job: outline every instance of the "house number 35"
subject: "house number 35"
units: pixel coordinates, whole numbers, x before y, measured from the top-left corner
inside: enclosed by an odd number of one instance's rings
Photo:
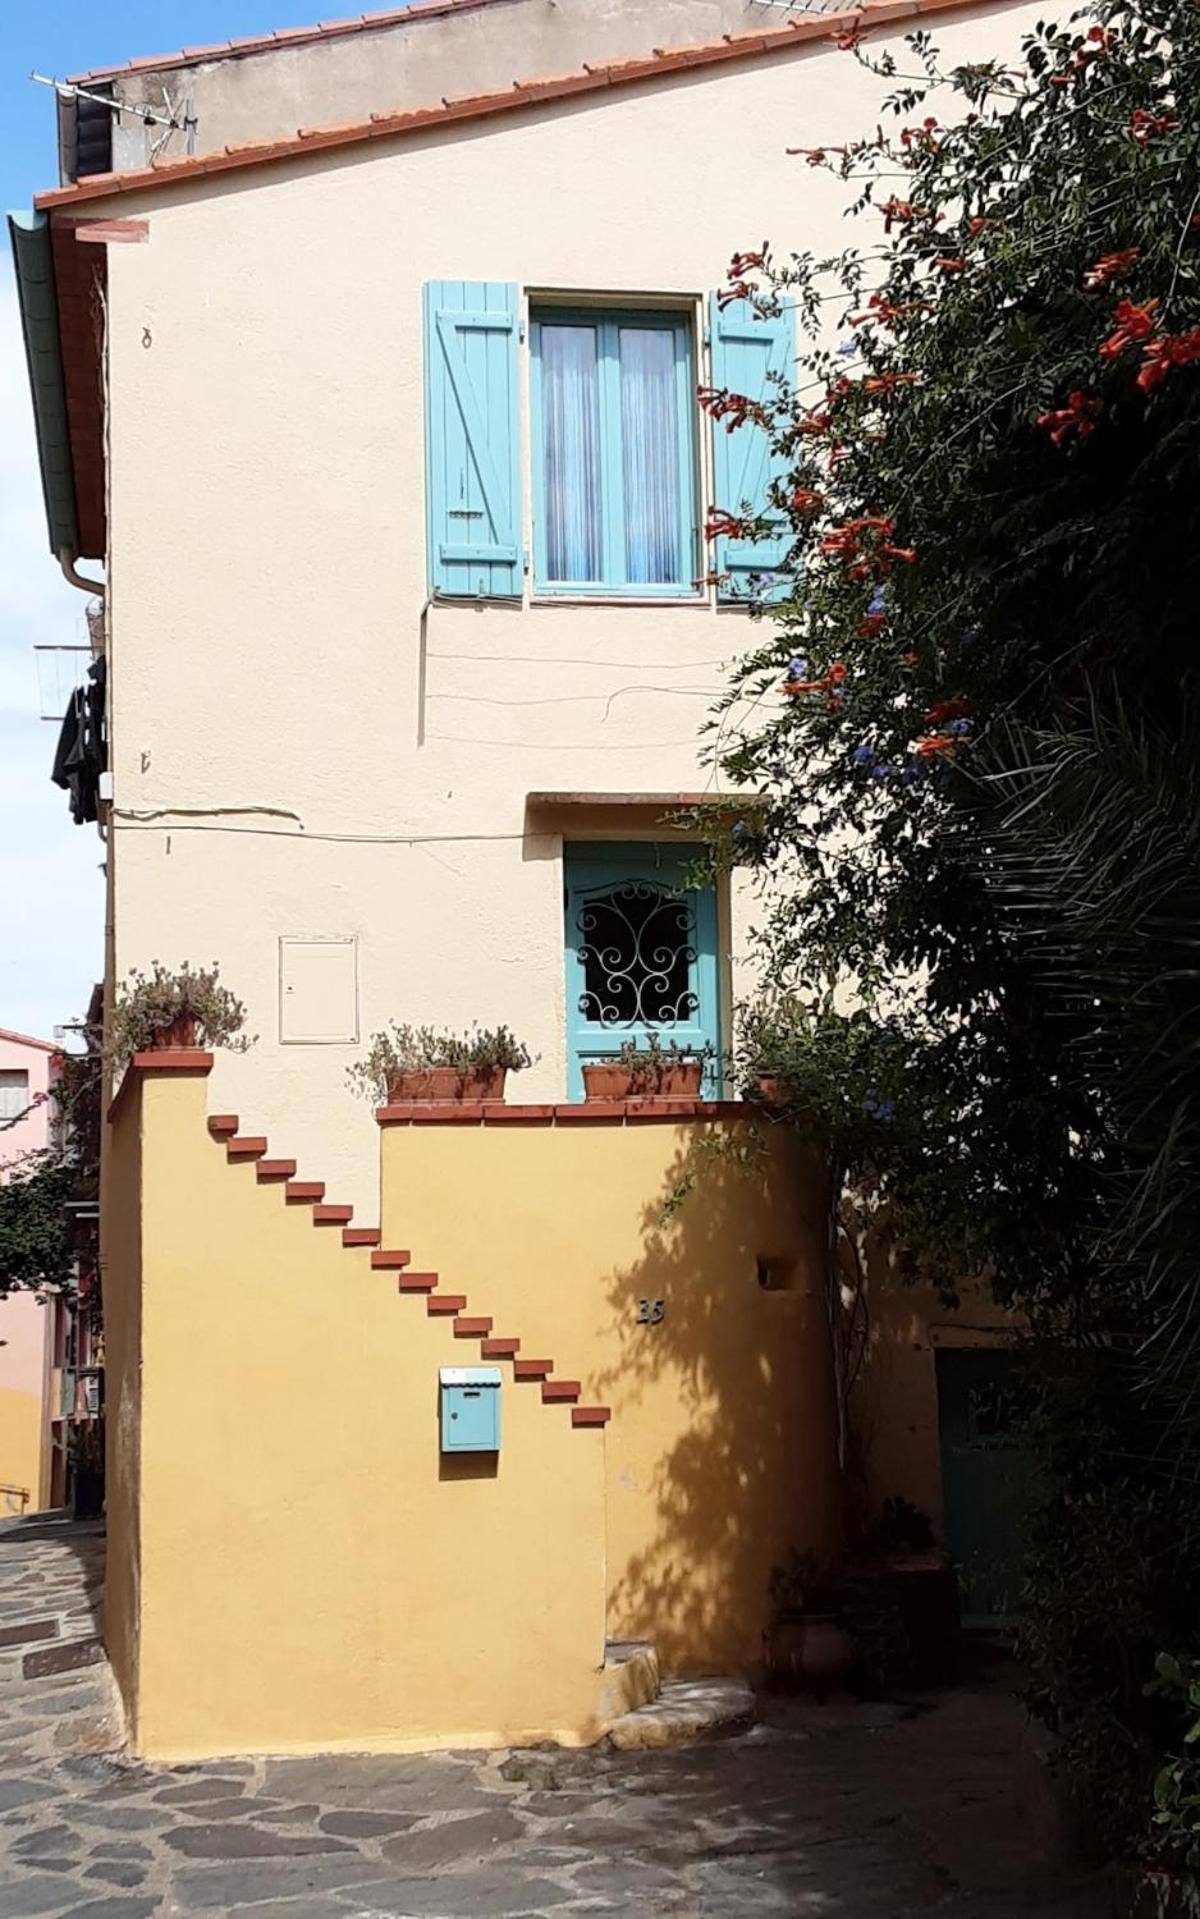
[[[642,1298],[639,1303],[637,1318],[638,1324],[658,1324],[663,1321],[665,1314],[665,1303],[662,1298],[654,1299]]]

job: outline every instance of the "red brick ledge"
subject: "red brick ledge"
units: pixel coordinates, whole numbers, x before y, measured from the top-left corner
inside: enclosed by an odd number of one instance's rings
[[[107,1116],[109,1123],[113,1123],[120,1113],[129,1088],[147,1074],[178,1074],[207,1075],[212,1071],[215,1061],[212,1051],[195,1048],[178,1048],[145,1051],[134,1054],[127,1067],[120,1085],[109,1106]]]
[[[382,1127],[417,1125],[489,1126],[534,1125],[551,1126],[589,1124],[627,1125],[652,1122],[671,1123],[694,1120],[730,1120],[751,1121],[762,1116],[762,1109],[750,1102],[647,1098],[610,1101],[518,1105],[501,1102],[418,1102],[389,1105],[376,1110],[376,1122]]]

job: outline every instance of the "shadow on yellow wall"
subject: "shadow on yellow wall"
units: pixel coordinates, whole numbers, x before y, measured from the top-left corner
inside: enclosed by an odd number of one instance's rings
[[[553,1357],[557,1373],[580,1378],[584,1397],[612,1407],[607,1439],[608,1630],[611,1637],[649,1637],[669,1672],[749,1670],[761,1661],[771,1569],[796,1548],[833,1549],[836,1514],[829,1352],[820,1279],[819,1183],[816,1168],[782,1129],[768,1128],[761,1152],[746,1167],[697,1143],[708,1132],[749,1136],[749,1120],[606,1122],[576,1118],[572,1123],[393,1126],[384,1131],[384,1208],[389,1233],[402,1231],[418,1265],[437,1266],[445,1284],[468,1293],[471,1308],[495,1316],[496,1333],[520,1337],[522,1354]],[[689,1173],[697,1181],[671,1219],[663,1220],[663,1203]]]

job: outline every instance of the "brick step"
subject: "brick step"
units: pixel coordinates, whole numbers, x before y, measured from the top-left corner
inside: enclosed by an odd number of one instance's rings
[[[438,1283],[438,1275],[434,1273],[415,1273],[401,1270],[398,1281],[398,1290],[402,1293],[419,1293],[432,1294]]]
[[[539,1384],[543,1403],[570,1405],[572,1428],[595,1429],[608,1425],[612,1411],[605,1405],[579,1405],[581,1382],[553,1378],[553,1360],[520,1357],[520,1339],[493,1335],[494,1322],[491,1317],[468,1315],[466,1295],[437,1292],[439,1276],[435,1273],[409,1271],[411,1252],[383,1247],[381,1227],[352,1227],[353,1207],[325,1202],[325,1182],[296,1180],[296,1160],[267,1158],[268,1142],[265,1136],[240,1134],[238,1115],[218,1114],[208,1117],[208,1131],[215,1140],[224,1143],[230,1162],[255,1162],[258,1183],[282,1183],[287,1203],[311,1205],[314,1225],[340,1227],[343,1248],[369,1250],[371,1269],[396,1272],[399,1293],[424,1297],[429,1317],[450,1318],[455,1338],[479,1340],[483,1359],[512,1361],[514,1381]]]
[[[564,1403],[578,1401],[581,1390],[581,1383],[577,1381],[557,1380],[548,1380],[542,1383],[541,1394],[544,1403]]]
[[[261,1158],[266,1154],[268,1145],[267,1138],[260,1136],[243,1136],[237,1135],[227,1140],[226,1145],[227,1157],[231,1160],[253,1160]]]

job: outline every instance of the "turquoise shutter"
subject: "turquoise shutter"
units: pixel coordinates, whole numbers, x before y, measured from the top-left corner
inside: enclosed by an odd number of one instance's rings
[[[431,592],[457,597],[513,599],[522,595],[518,291],[515,284],[456,282],[429,282],[425,288],[426,452],[428,569]]]
[[[736,301],[721,309],[716,294],[710,295],[710,334],[713,384],[770,404],[778,397],[778,388],[767,374],[781,374],[790,381],[794,368],[794,319],[790,309],[767,320],[756,315],[750,301]],[[787,475],[787,460],[772,451],[767,431],[751,422],[727,432],[723,422],[713,421],[714,505],[736,515],[746,502],[755,515],[769,510],[768,487],[772,479]],[[780,536],[756,541],[719,540],[716,544],[716,572],[730,576],[717,590],[720,600],[744,600],[750,597],[750,578],[782,565],[792,542],[785,524],[781,522]],[[786,598],[787,587],[783,584],[759,597]]]

